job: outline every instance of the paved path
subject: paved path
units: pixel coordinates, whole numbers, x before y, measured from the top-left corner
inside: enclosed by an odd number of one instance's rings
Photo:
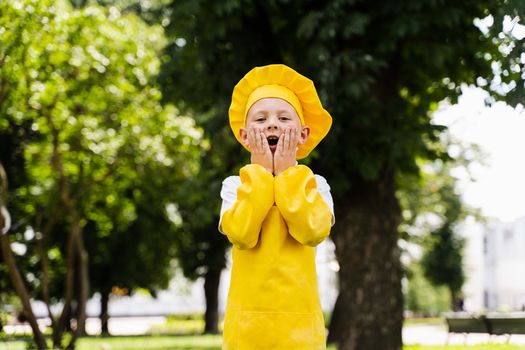
[[[403,340],[405,345],[444,345],[448,343],[450,345],[471,345],[485,343],[489,342],[494,343],[505,343],[508,339],[510,344],[525,344],[525,335],[514,335],[509,338],[506,336],[491,336],[488,334],[470,334],[466,337],[461,334],[452,334],[449,336],[446,327],[437,325],[412,325],[403,328]]]

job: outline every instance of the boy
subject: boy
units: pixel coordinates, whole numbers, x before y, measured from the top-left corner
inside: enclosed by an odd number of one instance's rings
[[[233,244],[233,265],[224,325],[223,349],[287,349],[325,349],[324,323],[317,288],[315,261],[315,246],[327,237],[334,222],[333,207],[330,189],[324,178],[314,174],[307,166],[297,164],[296,160],[306,157],[328,132],[332,120],[328,112],[323,109],[312,81],[285,65],[270,65],[254,68],[235,86],[229,111],[230,125],[236,138],[251,154],[251,163],[240,169],[240,176],[231,176],[224,180],[221,195],[223,200],[219,228]]]

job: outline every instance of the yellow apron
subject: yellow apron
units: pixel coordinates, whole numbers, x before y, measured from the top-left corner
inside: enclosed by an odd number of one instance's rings
[[[224,213],[221,222],[221,228],[233,245],[233,265],[224,325],[223,348],[228,350],[275,349],[289,350],[302,349],[325,349],[325,329],[318,291],[315,262],[315,246],[325,239],[330,231],[332,215],[328,205],[318,192],[315,178],[311,170],[303,164],[291,167],[275,178],[260,165],[250,164],[240,170],[241,184],[237,191],[237,199],[233,206]]]

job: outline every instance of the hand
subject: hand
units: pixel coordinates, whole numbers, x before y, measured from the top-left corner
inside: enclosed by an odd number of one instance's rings
[[[296,157],[298,141],[298,131],[294,128],[286,128],[279,138],[274,156],[274,175],[276,176],[280,174],[287,169],[296,165]]]
[[[251,152],[251,164],[258,164],[262,166],[271,173],[273,173],[273,156],[268,143],[267,139],[262,130],[251,127],[248,130],[248,146]]]

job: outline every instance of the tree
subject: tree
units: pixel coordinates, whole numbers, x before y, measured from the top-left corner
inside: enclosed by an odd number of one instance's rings
[[[170,203],[175,197],[179,198],[178,191],[173,185],[177,184],[184,188],[184,183],[180,181],[173,181],[173,177],[167,174],[152,173],[145,178],[161,177],[165,186],[145,186],[148,181],[142,181],[127,189],[131,193],[142,193],[138,198],[132,198],[135,206],[136,218],[124,228],[115,227],[108,232],[100,232],[96,226],[96,222],[89,222],[84,229],[90,233],[86,235],[86,247],[91,256],[89,268],[93,293],[99,292],[101,296],[101,328],[103,334],[109,334],[108,323],[109,318],[108,309],[109,298],[115,287],[130,294],[138,288],[148,289],[154,296],[158,290],[166,289],[173,275],[174,271],[172,262],[177,256],[176,237],[180,236],[183,225],[174,203]],[[107,215],[111,218],[112,210],[108,208]]]
[[[425,276],[434,286],[446,286],[449,291],[453,310],[458,311],[459,307],[461,290],[465,280],[465,276],[463,268],[463,255],[464,239],[455,232],[457,226],[465,217],[468,213],[455,187],[455,182],[451,176],[448,181],[444,181],[440,184],[435,182],[432,184],[433,192],[437,192],[441,202],[440,210],[435,212],[440,218],[441,224],[435,229],[431,231],[425,239],[424,252],[421,262]]]
[[[470,207],[464,203],[457,189],[457,178],[452,175],[453,171],[460,169],[466,174],[470,174],[470,167],[474,164],[484,164],[484,156],[477,145],[464,145],[455,140],[451,139],[447,133],[442,133],[440,142],[428,146],[438,150],[444,156],[432,162],[421,161],[420,172],[415,176],[407,176],[398,179],[399,190],[397,194],[403,211],[403,224],[399,227],[406,242],[419,245],[423,251],[422,259],[412,259],[409,271],[413,271],[416,278],[413,282],[425,285],[416,279],[424,277],[435,287],[445,287],[450,295],[450,308],[456,310],[460,307],[461,289],[465,279],[463,261],[463,254],[464,238],[458,235],[457,228],[468,216],[481,220],[479,210]]]
[[[507,33],[497,40],[499,23],[483,33],[472,23],[476,19],[486,18],[489,14],[501,15],[503,1],[405,1],[398,3],[384,0],[372,2],[339,0],[316,2],[295,0],[206,2],[186,0],[173,2],[171,21],[168,31],[172,41],[167,52],[172,59],[164,65],[162,78],[166,98],[207,116],[199,121],[207,133],[213,132],[212,149],[219,152],[230,147],[226,114],[233,85],[253,66],[283,62],[316,81],[323,102],[334,118],[332,131],[310,158],[315,169],[329,180],[333,190],[337,220],[332,234],[340,267],[340,292],[332,317],[328,340],[338,342],[341,349],[400,349],[403,312],[398,241],[398,226],[401,220],[400,206],[396,197],[396,176],[417,172],[416,158],[437,158],[436,152],[426,146],[428,140],[436,140],[444,128],[430,123],[430,112],[445,98],[456,99],[462,83],[483,85],[492,92],[498,87],[489,83],[518,81],[507,89],[511,95],[523,96],[523,64],[513,58],[523,43],[516,43],[510,55],[498,49],[502,41],[516,41]],[[239,165],[242,157],[228,151],[228,161]],[[497,60],[504,67],[514,67],[493,72],[490,65]]]
[[[161,28],[147,26],[134,15],[123,16],[116,10],[92,6],[73,11],[65,2],[25,0],[21,2],[0,2],[0,29],[10,25],[11,31],[0,30],[0,61],[3,65],[0,75],[0,111],[2,115],[0,130],[27,125],[39,135],[36,139],[23,142],[23,163],[27,180],[12,194],[28,221],[17,230],[31,229],[34,233],[32,240],[41,270],[31,276],[37,283],[41,298],[47,305],[53,328],[53,346],[72,348],[84,327],[86,302],[89,295],[88,256],[84,236],[87,223],[94,223],[97,234],[107,234],[113,230],[129,230],[151,228],[137,224],[138,202],[143,206],[153,193],[164,193],[151,208],[159,210],[156,217],[167,217],[166,206],[178,199],[175,190],[180,181],[189,177],[198,170],[201,134],[190,118],[180,116],[174,107],[160,105],[161,93],[153,81],[160,64],[158,55],[164,43]],[[2,255],[33,330],[38,348],[46,348],[46,343],[38,327],[29,302],[30,295],[25,278],[30,272],[19,273],[11,248],[11,239],[23,237],[18,230],[2,236]],[[57,319],[50,311],[53,300],[50,289],[52,278],[63,279],[64,294],[55,298],[65,305]],[[63,344],[63,334],[70,319],[74,299],[76,324],[68,344]],[[52,260],[62,263],[59,269],[51,269]]]
[[[200,277],[204,278],[204,293],[206,302],[204,333],[217,333],[219,324],[218,301],[218,291],[221,273],[226,263],[225,257],[228,241],[217,234],[218,213],[220,204],[217,200],[222,183],[223,178],[238,171],[239,163],[237,159],[229,157],[238,149],[236,143],[232,141],[227,130],[222,127],[220,120],[216,123],[210,119],[210,113],[202,113],[194,116],[195,120],[206,129],[207,136],[213,144],[222,145],[204,153],[201,159],[201,170],[198,175],[188,180],[181,189],[184,200],[178,204],[178,208],[184,225],[179,227],[179,234],[174,237],[177,247],[175,253],[186,278],[194,280]],[[96,0],[100,5],[117,7],[122,13],[134,12],[148,23],[156,23],[165,26],[169,23],[170,6],[171,0],[156,0],[145,2],[138,0]],[[182,111],[190,113],[195,108],[190,108],[185,101],[178,99],[177,104]],[[70,0],[73,5],[80,8],[87,5],[85,0]],[[177,89],[175,81],[179,79],[171,76],[169,85],[166,89]],[[165,98],[164,103],[171,103],[173,98]],[[181,80],[190,78],[185,76]]]
[[[450,310],[451,301],[449,293],[446,287],[437,287],[430,283],[424,276],[421,265],[419,261],[413,261],[410,265],[406,266],[407,284],[404,295],[405,295],[405,309],[417,316],[430,317],[434,317],[438,316],[442,313]]]
[[[406,244],[416,245],[423,250],[423,258],[410,256],[410,261],[406,267],[408,287],[407,291],[410,310],[421,312],[432,311],[435,315],[437,303],[428,303],[427,300],[438,297],[441,290],[436,287],[446,285],[450,294],[448,307],[457,305],[457,297],[464,282],[463,259],[463,239],[457,236],[453,229],[469,215],[476,213],[462,203],[461,197],[456,191],[456,179],[450,175],[450,165],[453,161],[449,159],[445,163],[440,160],[430,163],[426,162],[419,176],[411,176],[397,180],[400,187],[397,194],[404,214],[400,231]]]
[[[463,254],[464,240],[455,234],[450,224],[446,223],[436,231],[431,232],[429,242],[422,260],[425,276],[431,283],[437,286],[444,285],[448,288],[451,296],[452,308],[455,311],[461,311],[461,289],[464,283],[465,279],[463,268]]]

